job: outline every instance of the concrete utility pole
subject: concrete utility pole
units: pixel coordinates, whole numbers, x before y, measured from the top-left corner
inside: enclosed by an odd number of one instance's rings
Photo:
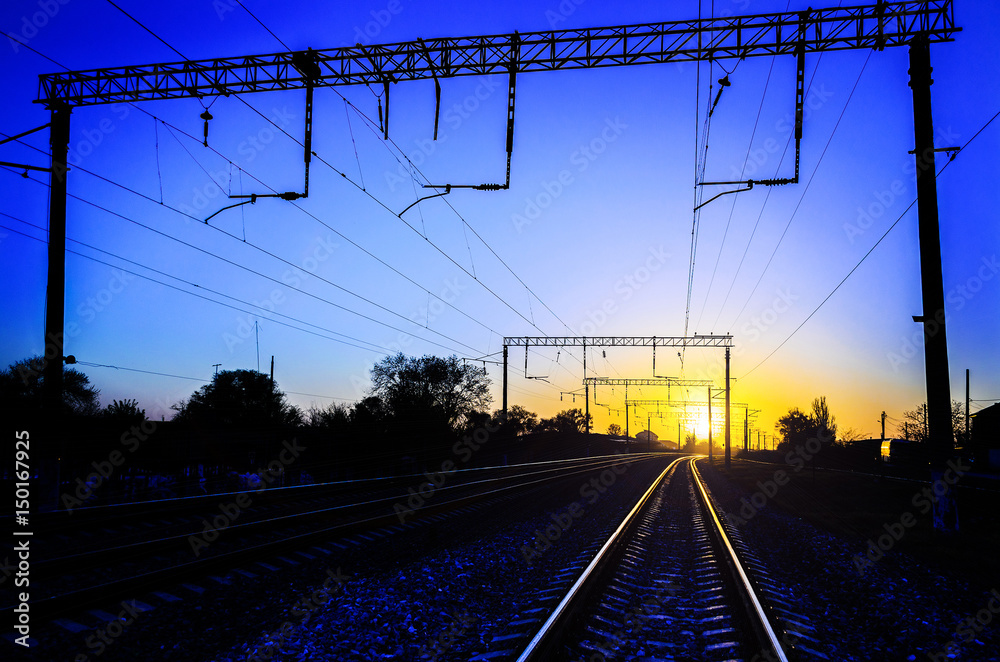
[[[713,459],[712,438],[713,438],[712,431],[712,413],[711,409],[712,393],[712,388],[710,385],[708,388],[708,437],[709,459],[711,463]]]
[[[970,370],[966,368],[966,385],[965,408],[965,440],[964,445],[968,450],[971,441],[970,434]]]
[[[505,343],[503,347],[503,357],[502,386],[502,419],[504,423],[507,419],[508,407],[508,347]]]
[[[882,410],[881,417],[881,439],[884,443],[885,439],[885,430],[886,412]]]
[[[724,434],[725,442],[725,466],[728,470],[730,466],[731,452],[731,407],[730,356],[730,349],[727,345],[725,349],[725,377],[726,381],[725,390],[725,430]]]
[[[932,482],[943,478],[947,462],[954,453],[949,366],[948,360],[936,174],[934,136],[931,99],[932,71],[928,34],[919,34],[909,44],[910,82],[913,97],[917,195],[918,201],[918,226],[923,312],[913,320],[923,323],[927,401],[925,408],[925,421],[930,457]],[[953,532],[958,530],[957,507],[950,491],[934,502],[933,515],[935,530]]]

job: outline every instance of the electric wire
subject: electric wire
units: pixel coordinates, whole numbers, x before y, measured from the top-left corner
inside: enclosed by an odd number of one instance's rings
[[[849,272],[816,307],[780,344],[752,368],[745,373],[740,379],[744,379],[758,368],[791,339],[839,289],[848,279],[874,251],[914,206],[919,201],[915,198]],[[940,177],[947,169],[955,159],[961,153],[994,121],[1000,116],[999,110],[956,153],[952,154],[951,158],[939,169],[936,176]]]
[[[285,128],[279,126],[269,118],[264,115],[243,98],[237,95],[235,98],[241,102],[256,113],[278,129],[280,131],[290,138],[297,144],[304,147],[303,143],[283,129]],[[184,59],[188,59],[176,49],[170,45],[149,28],[119,7],[111,0],[107,0],[109,3],[131,19],[161,42],[165,44]],[[361,186],[346,176],[346,174],[333,166],[313,151],[313,155],[317,157],[318,160],[326,165],[346,179],[351,182],[363,192],[370,196],[373,199],[378,200],[366,191],[363,186]],[[498,295],[490,288],[484,284],[473,274],[469,274],[488,291],[520,316],[527,321],[522,314]],[[270,33],[271,31],[253,14],[244,5],[244,9]],[[461,268],[468,274],[468,271],[448,256],[449,260]],[[470,346],[450,338],[448,339],[454,342],[458,342],[458,344],[468,347]],[[279,39],[272,32],[271,34],[284,46],[284,42]],[[377,201],[390,212],[392,211],[380,201]],[[431,330],[435,333],[444,337],[448,337],[439,332]],[[435,244],[425,237],[426,240],[437,248]],[[446,255],[440,248],[438,248],[439,252]],[[399,315],[405,319],[405,316]],[[399,216],[396,217],[402,220]],[[414,231],[416,230],[410,226]],[[397,315],[399,313],[392,313]]]
[[[530,296],[534,296],[549,312],[558,321],[568,330],[572,333],[574,332],[539,296],[530,288],[496,252],[489,243],[484,240],[479,234],[454,207],[448,200],[443,201],[447,204],[461,221],[463,225],[463,233],[466,228],[471,229],[473,233],[480,241],[515,278],[528,292]],[[530,321],[512,306],[492,292],[490,288],[486,287],[478,278],[475,274],[475,267],[470,245],[466,236],[467,249],[470,255],[470,259],[473,269],[471,276],[485,288],[493,294],[521,317],[527,321],[535,328],[542,332],[541,328],[534,323],[533,315]],[[314,152],[318,160],[326,165],[360,189],[370,197],[388,210],[391,211],[387,206],[368,192],[363,185],[359,187],[357,183],[353,182],[346,174],[338,170]],[[343,99],[346,104],[353,108],[358,115],[369,127],[373,131],[375,126],[373,120],[348,101],[340,92],[334,89],[334,92]],[[424,178],[425,182],[429,183],[429,181],[418,168],[405,154],[393,140],[389,139],[388,142],[392,144],[406,160],[411,167],[411,172],[416,171]],[[301,146],[298,140],[286,132],[283,128],[276,125],[268,118],[254,108],[248,103],[240,99],[242,101],[259,115],[269,122]],[[469,272],[459,265],[456,261],[446,254],[432,242],[429,242],[457,266],[467,273]],[[282,41],[255,16],[253,17],[278,41],[284,45]],[[403,221],[407,225],[415,232],[419,235],[422,234],[411,225]],[[426,235],[426,231],[421,235],[426,241],[430,241]],[[399,158],[394,156],[401,166],[403,165]],[[423,216],[421,210],[421,220],[423,223]],[[385,139],[379,142],[386,143]],[[616,373],[619,372],[615,368]],[[563,369],[569,371],[564,367]]]
[[[333,232],[361,250],[371,257],[420,288],[446,305],[454,309],[467,318],[485,328],[490,329],[485,324],[446,301],[441,297],[433,294],[394,268],[372,254],[333,228],[321,221],[306,210],[301,210],[318,221]],[[100,180],[152,202],[159,204],[164,207],[193,220],[197,221],[201,224],[201,219],[185,212],[182,210],[163,203],[159,203],[153,198],[141,192],[119,183],[80,166],[75,166],[75,169],[79,170]],[[244,237],[242,241],[248,245],[273,257],[295,268],[295,265],[288,261],[274,255],[264,249],[262,249],[251,242],[247,242]],[[209,225],[212,229],[238,240],[240,239],[216,226]],[[317,277],[340,289],[346,289],[318,276]],[[30,145],[26,145],[29,147],[43,153],[44,151]],[[454,339],[443,336],[461,345],[465,344]],[[160,120],[170,130],[172,126],[162,120]],[[408,321],[415,323],[408,318],[402,317]],[[432,329],[428,329],[435,333],[439,333]],[[203,171],[210,175],[202,166]],[[471,346],[464,345],[467,347],[474,350]],[[399,314],[393,313],[397,316],[403,317]],[[6,135],[1,131],[0,135]],[[193,137],[188,134],[194,140],[198,140]],[[197,164],[201,167],[201,163]]]
[[[387,355],[391,354],[382,347],[355,337],[335,331],[277,311],[271,311],[264,307],[238,298],[149,266],[67,236],[68,241],[128,263],[205,291],[269,313],[336,335],[341,336],[355,342],[362,343],[371,347],[352,346]],[[135,272],[126,271],[140,277],[200,298],[211,300],[191,292],[165,284]],[[42,231],[47,231],[43,227],[29,222],[4,212],[0,211],[1,215]],[[93,258],[71,250],[75,254],[89,259]],[[108,265],[114,268],[122,268],[116,265]],[[255,314],[248,311],[240,310],[249,314]],[[269,320],[282,324],[279,320]],[[287,324],[291,328],[298,328]]]
[[[734,214],[737,203],[740,196],[733,196],[725,228],[715,263],[713,267],[712,273],[696,326],[700,328],[705,309],[714,284],[723,251]],[[749,162],[753,142],[759,127],[760,119],[762,114],[764,103],[771,80],[774,68],[776,62],[776,58],[771,58],[767,78],[762,93],[752,132],[749,141],[747,152],[738,179],[743,180],[746,172],[746,168]],[[718,316],[711,327],[713,330],[718,322]],[[792,0],[788,0],[786,7],[787,12]],[[725,298],[719,312],[725,305]],[[750,238],[752,242],[753,233]],[[734,73],[727,71],[727,74]],[[738,275],[739,267],[736,271]]]
[[[745,310],[764,277],[784,239],[804,200],[815,178],[851,102],[874,51],[869,51],[864,63],[851,90],[832,131],[808,180],[805,185],[801,194],[778,241],[754,286],[740,310],[728,328],[732,328]]]
[[[217,301],[203,295],[164,282],[148,276],[67,248],[66,252],[121,271],[177,291],[250,315],[258,315],[250,311]],[[367,351],[373,351],[387,356],[391,353],[377,346],[366,347],[327,336],[270,318],[269,320],[281,325],[329,340]],[[266,310],[262,307],[196,284],[144,265],[139,265],[143,268],[218,295],[238,302],[248,306]],[[373,344],[362,340],[303,321],[293,317],[272,311],[268,311],[304,324],[369,345]],[[129,263],[138,264],[133,261],[106,251],[72,239],[66,239]],[[46,240],[37,238],[4,225],[0,225],[1,227],[26,237],[47,244]],[[0,214],[44,231],[41,227],[27,222],[0,211]]]
[[[169,239],[227,263],[238,268],[299,292],[326,304],[380,325],[450,351],[456,351],[452,347],[418,336],[392,325],[328,300],[320,296],[292,286],[284,282],[219,255],[149,226],[94,202],[73,194],[67,194],[68,198],[74,199]],[[46,187],[49,185],[32,178],[28,178],[32,181]],[[12,170],[4,168],[8,172],[15,174]],[[468,346],[472,351],[476,351],[474,347]],[[458,344],[465,346],[463,342]]]

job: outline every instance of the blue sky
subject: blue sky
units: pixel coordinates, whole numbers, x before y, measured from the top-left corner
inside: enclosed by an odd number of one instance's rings
[[[203,106],[195,99],[78,108],[72,115],[70,194],[67,214],[68,244],[67,267],[67,352],[86,362],[209,380],[214,369],[257,368],[256,320],[262,371],[275,355],[277,381],[298,406],[359,399],[367,385],[367,370],[389,350],[477,357],[500,351],[502,335],[683,335],[692,225],[695,137],[704,117],[708,81],[724,73],[701,65],[700,119],[696,117],[696,64],[675,64],[519,75],[511,189],[503,192],[459,191],[394,216],[423,193],[402,164],[406,155],[433,184],[501,182],[504,174],[505,78],[443,79],[440,139],[432,142],[434,89],[430,81],[393,85],[389,144],[379,137],[377,88],[319,89],[315,97],[314,160],[309,198],[296,204],[273,199],[222,212],[206,226],[169,207],[203,219],[228,204],[227,194],[301,190],[302,149],[264,117],[301,141],[304,91],[264,93],[241,97],[211,100],[210,149],[201,146]],[[735,334],[734,399],[762,409],[756,425],[771,434],[776,417],[823,394],[843,426],[875,435],[880,411],[896,417],[924,400],[922,347],[912,345],[921,304],[915,206],[817,313],[789,337],[914,200],[912,107],[905,48],[809,55],[801,184],[722,197],[701,213],[689,331]],[[636,2],[330,2],[244,0],[258,18],[292,49],[669,20],[697,17],[698,0],[653,4]],[[1000,239],[990,175],[1000,142],[1000,123],[994,123],[957,157],[938,181],[953,395],[964,398],[964,369],[971,368],[974,400],[1000,396],[1000,274],[996,263]],[[787,57],[740,62],[712,118],[705,178],[790,176],[789,121],[794,105],[794,59]],[[0,18],[4,30],[71,70],[176,61],[179,56],[106,1],[5,2]],[[0,169],[0,263],[4,307],[0,359],[4,365],[42,351],[48,200],[44,177]],[[937,146],[964,145],[1000,108],[1000,89],[990,83],[1000,61],[993,36],[1000,25],[1000,6],[982,2],[957,2],[957,41],[932,47]],[[178,0],[169,10],[124,0],[118,4],[189,59],[284,51],[284,47],[234,1]],[[558,393],[581,388],[581,350],[531,352],[526,373],[549,380],[525,380],[523,351],[511,350],[511,400],[546,416],[570,405]],[[49,121],[37,98],[37,76],[60,67],[8,39],[1,49],[7,99],[0,109],[0,130],[12,135]],[[82,367],[107,401],[135,397],[151,416],[164,416],[202,382],[103,367]],[[651,377],[649,350],[614,348],[588,355],[588,376]],[[46,165],[47,134],[0,146],[0,160]],[[805,9],[799,0],[717,0],[715,15]],[[684,356],[686,377],[719,376],[719,353],[693,349]],[[660,350],[658,374],[682,374],[676,354]],[[591,405],[599,430],[622,415]],[[499,407],[499,366],[488,365]],[[601,399],[621,409],[621,391]],[[637,397],[661,397],[649,387]]]

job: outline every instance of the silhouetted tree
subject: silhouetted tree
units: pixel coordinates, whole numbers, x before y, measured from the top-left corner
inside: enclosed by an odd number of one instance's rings
[[[535,413],[529,411],[521,405],[511,405],[508,409],[506,421],[503,421],[503,412],[499,409],[493,412],[492,421],[494,425],[499,425],[502,432],[514,436],[524,435],[534,431],[538,424],[538,419]]]
[[[274,386],[268,375],[252,370],[219,371],[210,383],[195,391],[188,400],[175,404],[172,408],[179,411],[174,420],[228,425],[249,426],[265,424],[298,425],[302,423],[302,413],[298,408],[288,404],[283,393]]]
[[[381,400],[374,396],[369,396],[356,403],[352,408],[350,414],[350,420],[353,432],[362,437],[382,437],[386,432],[386,426],[388,414]]]
[[[852,428],[847,428],[839,433],[838,437],[838,441],[844,444],[860,441],[867,438],[866,435]]]
[[[127,422],[141,422],[146,420],[146,415],[145,410],[138,407],[138,402],[133,399],[127,399],[122,401],[115,399],[112,403],[106,406],[101,412],[104,417]]]
[[[340,403],[333,403],[323,409],[312,405],[307,411],[304,416],[306,422],[309,426],[343,432],[347,430],[350,425],[351,419],[351,409],[346,404]]]
[[[536,429],[538,431],[551,431],[569,433],[582,432],[586,431],[588,421],[592,424],[592,416],[585,415],[581,409],[577,408],[573,408],[559,412],[553,417],[541,420]]]
[[[824,443],[832,443],[836,438],[837,426],[835,420],[835,416],[832,416],[827,405],[825,396],[821,396],[813,400],[812,407],[813,412],[811,418],[816,429],[814,434]]]
[[[387,414],[397,422],[403,422],[409,426],[428,430],[442,427],[456,433],[464,428],[472,414],[486,410],[491,401],[488,376],[479,368],[462,362],[455,356],[444,358],[427,355],[421,358],[408,357],[401,353],[384,358],[371,369],[372,389],[370,393],[381,401]]]
[[[607,434],[611,436],[621,436],[622,432],[622,429],[619,424],[612,423],[608,425]]]
[[[926,412],[925,405],[921,404],[913,410],[904,410],[902,417],[904,424],[900,423],[897,428],[897,436],[913,440],[923,443],[927,440]],[[965,440],[965,408],[962,402],[952,400],[952,425],[955,444],[962,445]]]
[[[816,427],[812,417],[802,412],[799,408],[795,407],[779,419],[775,426],[776,432],[782,439],[781,446],[799,446],[815,435]]]
[[[37,413],[42,410],[42,393],[44,381],[43,370],[46,361],[40,355],[12,363],[6,370],[0,371],[0,399],[3,403],[4,408],[15,414],[28,412]],[[99,397],[100,391],[91,385],[88,376],[72,368],[63,368],[63,403],[64,411],[70,414],[92,416],[100,412]]]

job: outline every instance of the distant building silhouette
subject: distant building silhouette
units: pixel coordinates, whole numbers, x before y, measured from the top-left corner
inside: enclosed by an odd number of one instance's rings
[[[976,463],[980,467],[988,466],[995,468],[1000,467],[1000,403],[985,408],[971,415],[971,447]]]

